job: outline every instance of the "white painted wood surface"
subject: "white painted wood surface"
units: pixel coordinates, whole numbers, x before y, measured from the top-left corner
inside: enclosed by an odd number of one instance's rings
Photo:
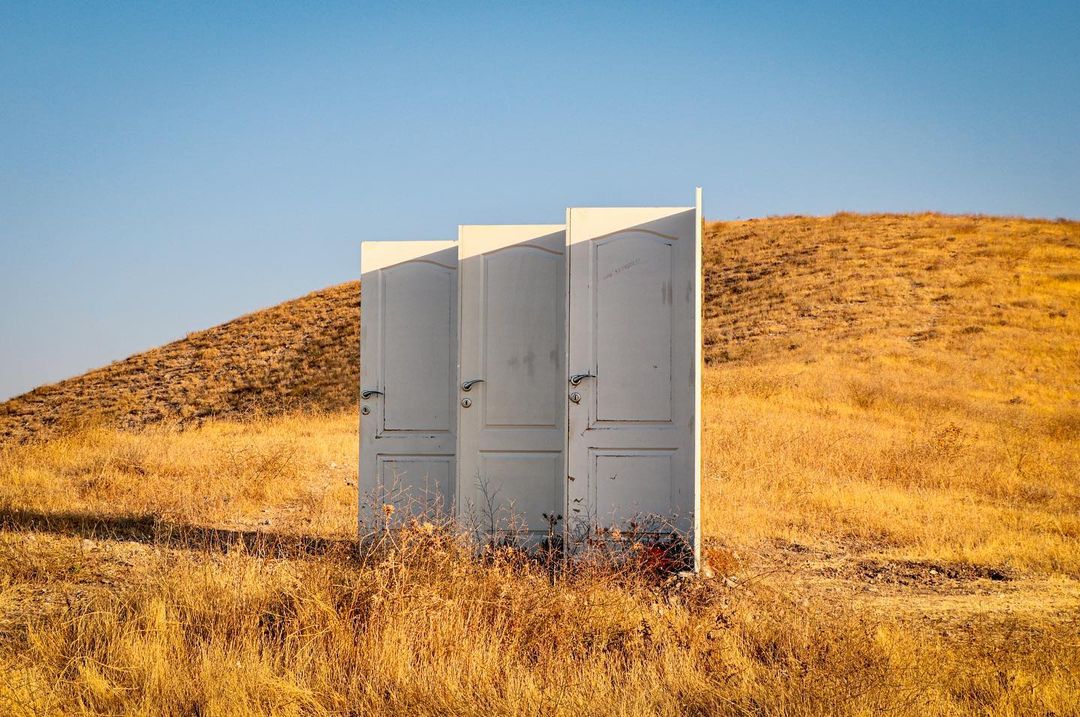
[[[533,544],[547,533],[545,514],[562,514],[571,534],[595,536],[606,529],[657,526],[657,519],[690,538],[695,565],[700,565],[701,319],[701,190],[690,208],[569,208],[566,225],[471,225],[459,227],[459,241],[362,243],[361,389],[374,392],[361,401],[360,517],[362,529],[382,526],[384,504],[394,505],[394,524],[411,515],[452,516],[487,533],[510,534]],[[461,384],[479,379],[467,392]]]
[[[533,544],[545,536],[549,527],[544,515],[561,515],[566,509],[564,456],[566,403],[565,382],[565,231],[563,225],[466,225],[459,228],[460,323],[458,412],[459,518],[464,525],[490,537],[509,537]],[[462,388],[470,380],[480,380],[466,391]]]
[[[456,481],[457,291],[457,244],[453,241],[364,241],[361,248],[361,390],[378,392],[361,399],[360,506],[361,531],[382,525],[384,504],[394,506],[393,524],[413,515],[451,516]]]
[[[690,537],[696,565],[700,563],[700,374],[701,368],[700,191],[694,206],[670,208],[572,208],[567,211],[568,341],[567,377],[585,374],[576,387],[568,384],[568,513],[571,531],[594,533],[607,528],[629,529],[629,524],[648,525],[654,516],[671,521],[671,527]]]

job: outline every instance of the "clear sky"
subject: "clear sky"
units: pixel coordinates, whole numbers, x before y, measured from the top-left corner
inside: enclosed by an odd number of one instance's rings
[[[795,213],[931,210],[1080,218],[1080,3],[913,2],[785,3],[431,4],[387,8],[359,3],[12,3],[0,0],[0,400],[303,293],[357,277],[360,239],[453,239],[458,223],[562,222],[566,205],[687,204],[695,185],[703,186],[708,219]]]

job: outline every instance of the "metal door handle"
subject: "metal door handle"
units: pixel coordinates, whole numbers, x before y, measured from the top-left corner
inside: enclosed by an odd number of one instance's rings
[[[461,389],[466,392],[470,391],[474,384],[486,382],[482,379],[474,379],[463,382],[461,385]]]
[[[361,394],[361,398],[365,400],[370,398],[375,395],[384,396],[383,392],[376,390],[362,390]]]
[[[579,385],[581,381],[587,378],[596,378],[596,376],[590,373],[583,373],[579,374],[575,374],[570,377],[569,380],[570,385],[575,387]]]

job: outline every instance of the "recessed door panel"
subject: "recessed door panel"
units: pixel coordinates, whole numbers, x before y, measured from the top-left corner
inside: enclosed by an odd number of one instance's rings
[[[627,449],[594,451],[590,478],[595,504],[600,512],[595,516],[600,527],[651,529],[671,519],[673,509],[671,497],[672,483],[672,460],[674,451],[661,450],[644,451]]]
[[[459,227],[460,309],[461,318],[458,405],[459,514],[464,522],[493,537],[539,538],[547,533],[548,525],[542,514],[559,515],[565,511],[564,460],[566,400],[565,383],[565,233],[563,225],[473,225]]]
[[[457,324],[457,247],[454,241],[421,241],[413,242],[362,242],[361,351],[361,444],[359,496],[361,531],[383,526],[387,512],[395,524],[410,516],[427,515],[434,518],[453,514],[456,480],[454,453],[456,444]]]
[[[436,518],[447,517],[450,498],[452,494],[453,456],[408,455],[379,455],[378,468],[383,504],[394,505],[394,512],[390,517],[396,522],[409,517],[427,517]]]
[[[454,398],[447,393],[447,387],[452,385],[453,363],[452,351],[456,343],[451,334],[451,317],[456,299],[453,290],[455,272],[438,264],[417,261],[385,269],[382,278],[383,333],[382,358],[385,395],[383,399],[383,431],[451,431]]]
[[[546,526],[545,513],[552,514],[561,491],[562,465],[561,452],[529,453],[486,451],[480,454],[480,483],[477,487],[471,520],[477,528],[487,533],[508,534],[524,537],[543,533]]]
[[[565,409],[562,391],[553,390],[554,386],[561,386],[563,362],[559,354],[563,329],[563,255],[535,246],[509,246],[484,256],[483,340],[485,381],[484,421],[486,427],[533,427],[556,428]]]
[[[596,241],[594,245],[596,278],[592,283],[595,310],[596,396],[598,421],[670,421],[672,390],[672,307],[673,257],[672,239],[638,232],[625,232]]]
[[[567,369],[568,412],[567,427],[568,518],[572,535],[592,534],[612,527],[630,531],[646,522],[659,532],[678,532],[686,537],[696,565],[700,555],[700,303],[700,192],[695,207],[667,208],[572,208],[567,211],[568,352]]]

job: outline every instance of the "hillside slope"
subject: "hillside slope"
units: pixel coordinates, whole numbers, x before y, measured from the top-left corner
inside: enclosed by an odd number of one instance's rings
[[[1077,400],[1080,371],[1080,223],[968,216],[839,214],[828,218],[784,217],[707,224],[704,247],[706,360],[712,365],[787,355],[806,359],[822,352],[866,358],[871,342],[877,355],[946,352],[954,356],[984,357],[996,352],[1009,362],[1002,391],[1029,390]],[[71,426],[102,420],[130,427],[167,419],[198,420],[211,416],[239,416],[256,409],[272,415],[300,407],[329,410],[355,406],[358,381],[359,283],[352,281],[258,312],[74,378],[32,391],[0,405],[0,440],[51,436]],[[1027,356],[1019,345],[1040,345],[1039,356]],[[1001,371],[1000,363],[980,363],[979,370]]]
[[[855,351],[868,338],[896,349],[935,341],[962,352],[970,346],[969,337],[987,331],[1005,339],[1017,330],[1044,333],[1046,350],[1056,358],[1075,357],[1080,320],[1075,311],[1080,290],[1080,223],[1004,218],[935,215],[857,215],[841,213],[829,218],[785,217],[711,224],[704,245],[706,353],[711,362],[751,358],[817,344],[834,352]]]
[[[541,714],[1075,714],[1080,694],[1080,224],[973,217],[838,215],[830,218],[776,218],[708,225],[705,257],[707,305],[702,448],[702,528],[713,579],[668,582],[621,563],[614,574],[593,563],[553,581],[546,568],[499,549],[476,561],[474,550],[426,522],[381,541],[357,560],[356,283],[340,286],[242,319],[11,402],[1,408],[10,435],[43,436],[86,422],[58,439],[0,445],[0,702],[19,714],[460,713]],[[87,415],[128,424],[160,422],[138,430],[118,430]],[[197,424],[177,431],[169,416]]]
[[[240,318],[70,379],[39,388],[0,404],[0,440],[51,436],[77,425],[99,421],[133,427],[167,419],[198,420],[211,416],[232,417],[258,411],[272,415],[296,408],[335,410],[355,405],[359,368],[359,281],[328,288]]]

